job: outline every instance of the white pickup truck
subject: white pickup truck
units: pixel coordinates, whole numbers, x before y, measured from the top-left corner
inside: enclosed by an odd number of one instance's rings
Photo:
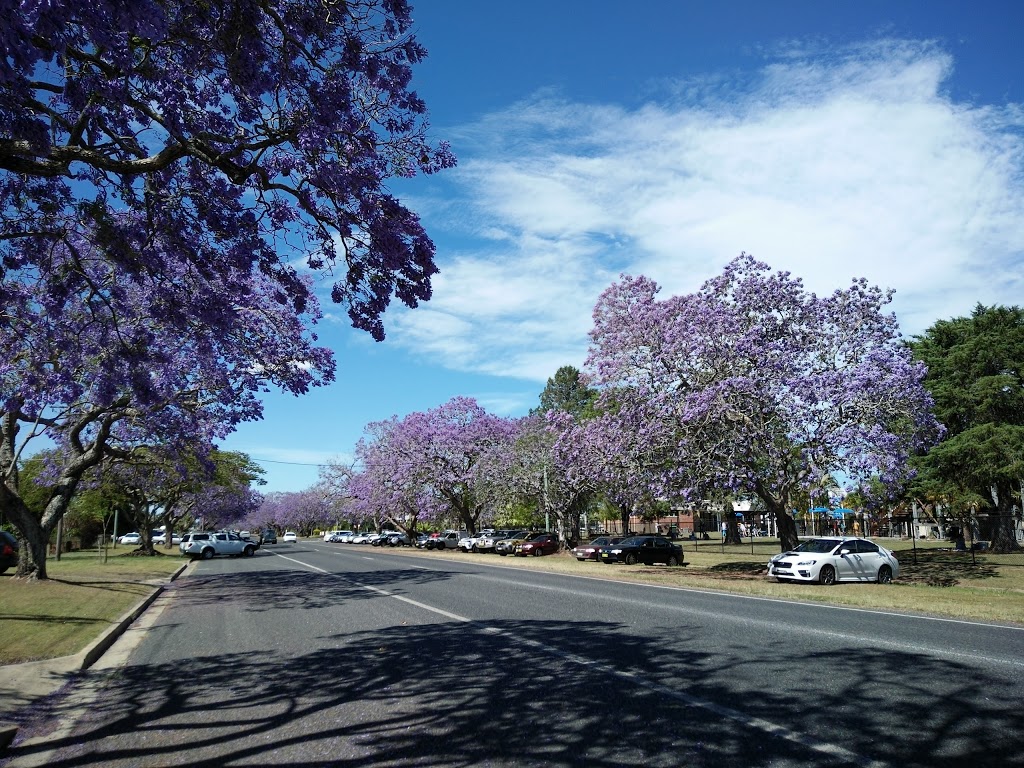
[[[230,532],[193,532],[185,535],[182,539],[179,548],[182,554],[190,555],[194,559],[209,559],[217,555],[243,556],[250,557],[254,555],[258,545],[252,541]]]

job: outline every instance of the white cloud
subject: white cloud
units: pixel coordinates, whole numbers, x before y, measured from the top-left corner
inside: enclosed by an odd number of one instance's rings
[[[663,285],[665,294],[692,291],[741,251],[803,278],[809,289],[828,293],[858,277],[898,292],[894,305],[906,333],[918,333],[937,319],[966,313],[977,303],[1020,303],[1024,246],[1024,110],[1018,105],[979,106],[951,101],[942,89],[955,64],[947,54],[925,43],[882,41],[814,56],[792,47],[748,82],[729,81],[718,75],[679,84],[661,100],[631,112],[613,105],[573,104],[544,94],[462,130],[471,145],[460,151],[462,165],[448,177],[455,190],[438,222],[426,222],[439,247],[434,299],[414,312],[391,316],[399,341],[455,368],[543,381],[563,364],[583,364],[591,310],[600,291],[621,272],[648,275]]]

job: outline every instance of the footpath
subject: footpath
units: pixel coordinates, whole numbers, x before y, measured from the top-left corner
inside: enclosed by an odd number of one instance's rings
[[[0,758],[16,737],[22,716],[43,699],[54,694],[74,680],[79,673],[90,668],[128,628],[156,599],[163,591],[167,583],[176,579],[191,563],[185,563],[165,581],[154,581],[151,593],[109,626],[99,637],[83,650],[74,655],[23,663],[0,666]]]

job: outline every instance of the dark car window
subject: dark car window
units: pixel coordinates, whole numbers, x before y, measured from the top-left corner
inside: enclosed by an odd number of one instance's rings
[[[669,542],[664,539],[655,539],[655,547],[660,549],[669,548]]]
[[[877,554],[879,551],[879,547],[872,542],[863,540],[857,541],[857,550],[859,553],[872,554]]]
[[[811,539],[798,546],[795,551],[823,554],[831,553],[842,542],[837,539]]]

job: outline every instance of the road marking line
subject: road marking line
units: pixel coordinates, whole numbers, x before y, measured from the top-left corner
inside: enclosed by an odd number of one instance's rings
[[[620,678],[655,692],[675,699],[687,705],[702,709],[737,722],[746,727],[753,728],[834,758],[866,768],[883,768],[886,764],[858,754],[838,745],[820,741],[812,737],[778,724],[659,684],[632,670],[618,668],[533,640],[526,639],[499,628],[486,625],[469,618],[372,586],[361,584],[356,580],[344,575],[332,573],[329,574],[382,596],[389,597],[453,620],[475,626],[479,631],[504,637],[512,642],[527,646],[562,659],[570,663]],[[295,560],[292,561],[322,573],[330,573],[323,569]]]

